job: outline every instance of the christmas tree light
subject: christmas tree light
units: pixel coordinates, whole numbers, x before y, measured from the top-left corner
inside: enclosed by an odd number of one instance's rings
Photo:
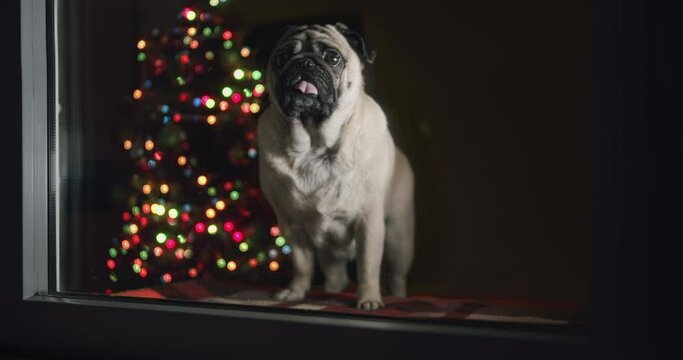
[[[140,84],[128,95],[134,116],[134,126],[120,142],[131,163],[121,218],[123,225],[111,240],[103,264],[109,275],[108,291],[146,285],[163,284],[200,277],[208,272],[230,278],[239,278],[256,271],[263,276],[277,273],[287,258],[288,245],[275,223],[275,217],[259,189],[257,178],[256,122],[267,101],[267,89],[261,81],[262,73],[251,61],[253,50],[243,44],[244,31],[232,27],[222,14],[229,10],[227,0],[211,0],[186,6],[179,13],[175,26],[164,33],[158,29],[132,43],[140,72]],[[225,162],[215,161],[222,154]]]

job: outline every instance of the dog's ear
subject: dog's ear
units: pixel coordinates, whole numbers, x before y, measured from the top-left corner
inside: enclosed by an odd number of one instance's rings
[[[364,39],[361,35],[354,31],[350,30],[348,26],[340,22],[335,24],[335,28],[344,36],[352,47],[356,52],[361,59],[363,61],[369,64],[373,63],[376,57],[376,52],[373,50],[368,50]]]
[[[253,30],[249,35],[254,38],[253,41],[258,43],[255,53],[255,59],[256,63],[260,68],[265,69],[271,56],[276,46],[284,37],[289,35],[297,27],[289,25],[275,25],[277,26],[266,27]]]

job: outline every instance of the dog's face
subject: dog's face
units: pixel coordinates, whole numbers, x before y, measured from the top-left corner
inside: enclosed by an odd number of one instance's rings
[[[317,25],[295,27],[288,29],[276,45],[268,63],[267,79],[274,103],[285,117],[292,119],[310,120],[321,122],[329,118],[340,106],[344,106],[355,99],[363,86],[362,61],[372,62],[375,54],[368,54],[363,39],[357,34],[352,32],[343,24],[321,26]]]

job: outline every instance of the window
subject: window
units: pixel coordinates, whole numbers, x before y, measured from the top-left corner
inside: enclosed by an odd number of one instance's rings
[[[589,113],[589,101],[583,90],[591,83],[587,73],[588,46],[561,25],[575,24],[585,8],[553,9],[556,18],[539,20],[518,7],[512,13],[463,4],[462,13],[493,15],[496,25],[512,21],[509,33],[464,20],[445,32],[436,7],[419,10],[432,15],[427,21],[407,11],[383,17],[383,7],[367,1],[312,10],[275,8],[260,12],[247,2],[145,2],[93,3],[87,1],[24,4],[24,16],[49,19],[30,25],[32,65],[23,72],[25,130],[31,140],[25,142],[25,218],[32,215],[36,222],[24,228],[24,296],[28,298],[106,306],[121,314],[143,310],[169,310],[160,314],[225,315],[237,324],[247,319],[283,324],[321,324],[333,320],[340,325],[335,331],[392,328],[401,336],[409,330],[442,338],[481,331],[494,337],[514,334],[574,344],[585,336],[589,295]],[[390,132],[415,169],[416,250],[406,299],[385,297],[386,309],[370,312],[354,309],[353,290],[337,295],[324,291],[320,269],[316,269],[312,290],[304,301],[273,302],[272,294],[291,280],[291,242],[283,233],[261,190],[254,162],[261,156],[254,133],[259,114],[272,105],[267,85],[259,75],[267,76],[259,51],[266,55],[268,39],[284,23],[341,21],[360,31],[378,53],[377,62],[364,70],[366,88],[388,115]],[[548,27],[547,34],[538,34],[529,23],[513,23],[528,18]],[[357,279],[353,262],[348,267],[352,285]],[[447,42],[459,30],[474,31]],[[212,70],[206,65],[215,60],[223,61]],[[41,88],[39,78],[54,86]],[[565,85],[551,88],[551,80]]]

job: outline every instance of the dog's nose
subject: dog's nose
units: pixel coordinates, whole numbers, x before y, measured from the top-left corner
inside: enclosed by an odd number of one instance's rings
[[[302,63],[302,67],[305,68],[309,68],[314,66],[315,64],[312,59],[308,58],[305,58]]]

